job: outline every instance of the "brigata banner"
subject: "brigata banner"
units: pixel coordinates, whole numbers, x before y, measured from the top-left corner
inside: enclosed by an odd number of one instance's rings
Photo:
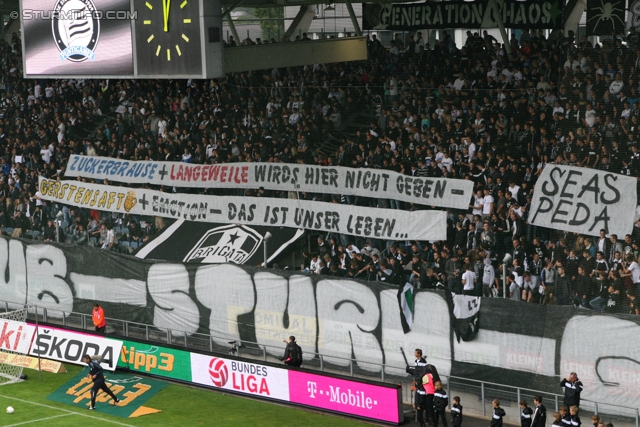
[[[38,333],[29,353],[31,355],[83,366],[82,356],[86,354],[91,356],[96,355],[102,356],[101,365],[105,370],[114,371],[116,367],[122,346],[122,342],[117,340],[110,339],[98,336],[46,326],[39,326]],[[29,323],[29,327],[35,331],[35,325]]]
[[[603,228],[607,235],[612,234],[623,236],[632,232],[637,199],[636,187],[637,183],[636,178],[604,171],[578,167],[555,165],[547,165],[536,184],[529,216],[529,222],[534,225],[589,235],[598,235]]]
[[[479,0],[474,1],[457,1],[389,4],[373,3],[363,3],[363,30],[405,30],[460,28],[498,28],[498,22],[502,21],[505,27],[519,29],[527,28],[554,29],[561,28],[564,1],[556,0],[540,2],[528,2],[513,0]]]
[[[198,195],[166,193],[142,188],[136,189],[71,181],[56,181],[40,177],[39,186],[43,199],[80,207],[122,213],[157,216],[194,221],[300,228],[382,239],[421,240],[446,240],[446,212],[427,210],[410,212],[399,210],[367,208],[348,205],[290,199]]]
[[[66,177],[82,177],[96,179],[104,179],[133,184],[151,184],[175,187],[208,188],[257,189],[261,187],[272,190],[351,195],[405,201],[429,206],[446,207],[467,210],[473,191],[473,181],[439,178],[421,178],[404,175],[393,171],[293,164],[253,163],[238,163],[207,165],[198,165],[175,162],[129,161],[108,158],[71,155],[65,173]]]
[[[400,390],[397,386],[390,385],[386,386],[338,378],[290,369],[278,368],[261,364],[191,353],[191,365],[193,382],[210,387],[253,396],[290,402],[308,407],[332,411],[369,419],[397,424],[403,420]]]

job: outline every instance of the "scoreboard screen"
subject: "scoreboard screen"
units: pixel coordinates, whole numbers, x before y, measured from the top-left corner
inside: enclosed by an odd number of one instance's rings
[[[222,32],[220,1],[202,0],[22,0],[20,14],[23,38],[24,77],[29,78],[51,77],[158,78],[200,78],[219,77],[224,75],[222,44],[220,37],[211,37],[211,33]]]

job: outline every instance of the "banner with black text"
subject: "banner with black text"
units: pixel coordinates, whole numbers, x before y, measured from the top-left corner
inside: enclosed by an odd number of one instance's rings
[[[636,178],[593,169],[549,164],[544,169],[536,184],[529,214],[529,222],[534,225],[590,235],[599,235],[600,230],[604,229],[607,235],[616,234],[621,238],[632,232],[637,199],[636,187],[637,183]]]
[[[194,221],[299,228],[374,238],[400,240],[446,240],[446,212],[429,210],[411,212],[399,210],[367,208],[348,205],[290,199],[225,196],[215,196],[168,193],[140,188],[136,189],[71,181],[57,181],[40,177],[39,186],[43,199],[83,208],[103,210],[111,212],[156,216]]]
[[[407,31],[425,29],[469,28],[499,28],[498,22],[502,21],[505,27],[515,29],[553,29],[562,28],[562,13],[565,2],[558,0],[539,2],[528,2],[513,0],[477,0],[475,1],[457,1],[389,4],[377,3],[363,3],[363,30],[402,30]]]
[[[334,194],[398,200],[430,206],[447,207],[466,210],[473,193],[473,182],[468,180],[416,177],[404,175],[393,171],[361,168],[333,167],[293,164],[255,163],[238,163],[203,165],[176,162],[130,161],[101,157],[71,155],[65,171],[65,177],[81,177],[135,184],[151,184],[175,187],[198,188],[257,189],[261,187],[270,190]]]

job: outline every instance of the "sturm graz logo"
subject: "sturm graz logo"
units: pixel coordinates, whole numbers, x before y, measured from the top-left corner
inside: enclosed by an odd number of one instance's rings
[[[58,0],[54,6],[52,24],[52,31],[55,43],[60,51],[59,56],[62,61],[82,62],[88,59],[92,62],[95,58],[95,49],[98,42],[100,31],[100,23],[96,16],[96,7],[92,0]]]

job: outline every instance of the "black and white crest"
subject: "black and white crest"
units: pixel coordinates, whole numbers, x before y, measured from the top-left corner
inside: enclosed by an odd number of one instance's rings
[[[237,264],[243,264],[256,252],[263,240],[262,236],[258,232],[247,226],[235,225],[228,225],[215,228],[207,231],[184,259],[183,262],[209,263],[222,263],[231,262]]]
[[[58,0],[54,6],[52,20],[52,32],[55,43],[60,51],[59,57],[61,61],[66,61],[81,62],[87,60],[93,61],[95,57],[95,50],[100,34],[100,22],[96,8],[92,0]]]
[[[630,3],[630,7],[629,10],[632,16],[631,17],[631,26],[637,29],[640,28],[640,0],[635,0]]]
[[[626,5],[625,0],[587,0],[587,20],[586,31],[588,35],[610,35],[612,32],[618,34],[624,34],[625,28],[625,13]]]

